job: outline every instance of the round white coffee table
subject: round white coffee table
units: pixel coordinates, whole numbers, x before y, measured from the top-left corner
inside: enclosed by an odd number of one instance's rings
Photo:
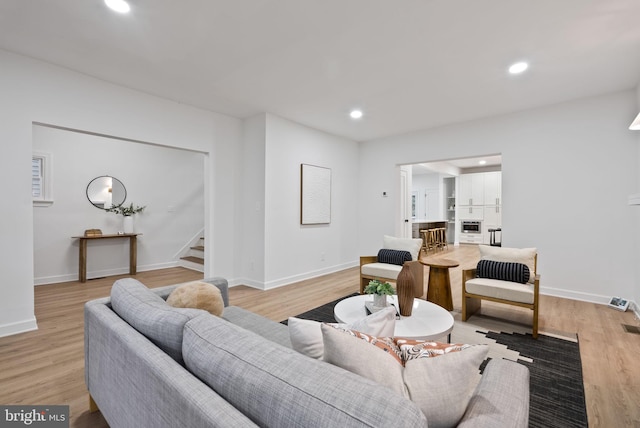
[[[415,298],[411,316],[407,317],[402,316],[396,320],[394,336],[425,340],[434,340],[442,337],[446,335],[449,342],[450,340],[450,334],[454,325],[454,318],[447,310],[436,304],[421,299]],[[337,303],[334,309],[334,316],[338,322],[347,323],[352,323],[367,316],[367,311],[365,308],[365,301],[373,301],[373,295],[360,295],[348,298]],[[388,302],[398,308],[397,295],[387,297]]]

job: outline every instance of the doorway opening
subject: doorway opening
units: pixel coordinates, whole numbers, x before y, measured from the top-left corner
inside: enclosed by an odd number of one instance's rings
[[[420,238],[419,231],[421,224],[442,223],[446,225],[448,243],[455,244],[463,243],[482,244],[485,240],[489,243],[489,230],[501,229],[502,219],[502,199],[501,195],[502,169],[502,154],[489,154],[488,155],[446,160],[424,162],[401,166],[401,170],[406,171],[410,178],[406,181],[409,185],[402,188],[406,196],[400,199],[403,206],[402,212],[410,213],[410,216],[401,217],[399,227],[412,230],[410,237]],[[474,234],[463,232],[461,226],[463,220],[481,222],[480,232]],[[411,224],[411,228],[407,227],[407,221]]]
[[[103,201],[92,200],[89,193],[90,183],[98,177],[106,176],[117,178],[125,190],[124,206],[145,206],[144,212],[135,215],[135,232],[142,235],[137,245],[138,271],[182,266],[179,256],[183,248],[189,248],[205,231],[205,167],[208,153],[38,123],[32,123],[32,150],[50,154],[53,162],[52,184],[54,201],[46,207],[34,206],[33,224],[34,285],[73,281],[79,278],[78,243],[69,238],[82,235],[89,230],[98,230],[105,235],[115,235],[125,231],[124,216],[104,209]],[[91,241],[86,267],[88,279],[122,274],[130,271],[128,240]],[[115,195],[116,186],[104,188],[104,194]]]

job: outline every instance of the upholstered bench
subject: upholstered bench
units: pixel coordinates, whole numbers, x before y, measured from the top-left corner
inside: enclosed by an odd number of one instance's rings
[[[533,318],[532,337],[537,338],[538,330],[539,283],[540,277],[536,272],[537,266],[537,253],[535,248],[523,249],[496,247],[481,245],[479,247],[481,258],[476,269],[463,270],[462,277],[462,320],[466,321],[472,315],[481,309],[481,301],[486,300],[528,308],[533,311]]]
[[[424,267],[418,260],[419,255],[422,245],[422,239],[404,238],[398,238],[385,235],[383,239],[383,246],[376,256],[360,256],[360,293],[362,294],[365,288],[371,280],[388,281],[395,282],[404,264],[407,263],[413,275],[414,293],[415,298],[424,296]]]

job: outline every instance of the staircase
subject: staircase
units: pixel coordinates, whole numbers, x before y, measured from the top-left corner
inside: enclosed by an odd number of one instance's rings
[[[204,272],[204,237],[200,237],[194,245],[189,247],[187,252],[181,257],[179,262],[180,266],[200,272]]]

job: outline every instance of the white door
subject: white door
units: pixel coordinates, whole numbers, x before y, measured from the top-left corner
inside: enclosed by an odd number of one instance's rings
[[[400,217],[399,219],[401,224],[399,225],[400,237],[406,238],[410,238],[412,233],[412,225],[411,221],[412,207],[412,193],[409,184],[409,173],[405,168],[401,168],[400,171]]]
[[[429,220],[433,219],[436,220],[443,219],[439,212],[440,205],[439,192],[435,189],[427,189],[426,198],[426,214],[425,219]]]

